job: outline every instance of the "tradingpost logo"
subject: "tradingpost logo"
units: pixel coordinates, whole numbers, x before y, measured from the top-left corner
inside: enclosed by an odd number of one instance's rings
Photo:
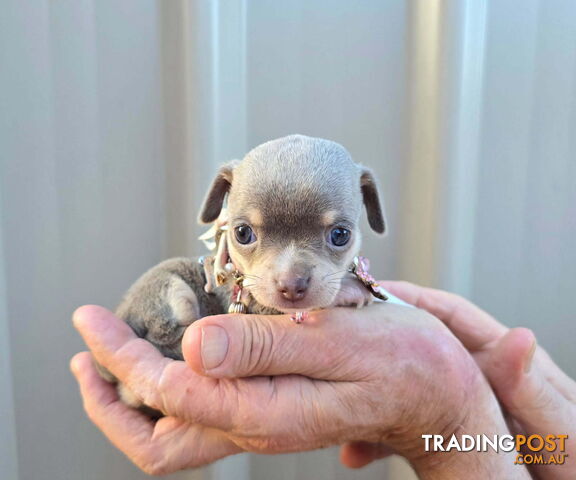
[[[452,451],[467,452],[472,451],[485,452],[489,451],[500,452],[517,452],[514,464],[520,464],[563,465],[569,455],[564,452],[568,435],[508,435],[497,435],[489,436],[484,434],[474,435],[453,435],[446,439],[441,435],[425,434],[421,436],[424,441],[424,448],[426,452],[447,452]]]

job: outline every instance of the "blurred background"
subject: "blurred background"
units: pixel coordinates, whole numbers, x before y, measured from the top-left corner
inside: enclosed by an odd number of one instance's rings
[[[534,329],[540,342],[570,375],[576,375],[574,300],[576,261],[576,3],[570,0],[285,1],[263,0],[194,1],[110,0],[2,0],[0,11],[0,478],[9,480],[138,479],[145,477],[112,447],[84,415],[77,387],[68,370],[69,357],[84,348],[69,319],[73,310],[84,302],[114,307],[127,287],[146,269],[166,257],[202,253],[195,213],[218,164],[241,156],[261,142],[291,133],[325,137],[346,145],[356,160],[375,169],[384,191],[391,235],[382,239],[366,233],[366,251],[379,278],[404,279],[459,292],[476,302],[509,326],[523,325]],[[176,479],[408,479],[411,473],[398,458],[352,472],[339,466],[336,448],[319,452],[279,456],[240,455],[202,470],[171,475]]]

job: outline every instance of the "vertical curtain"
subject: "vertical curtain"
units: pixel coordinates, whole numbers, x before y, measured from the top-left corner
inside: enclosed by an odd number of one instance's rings
[[[19,479],[39,478],[95,480],[105,478],[147,478],[110,445],[86,418],[76,386],[67,366],[72,354],[84,348],[70,321],[73,310],[83,303],[97,303],[113,308],[128,285],[146,269],[166,256],[166,212],[167,208],[161,34],[157,3],[153,1],[43,1],[32,2],[4,1],[0,18],[0,83],[0,171],[2,255],[3,316],[0,320],[11,354],[11,375],[2,379],[2,399],[12,394],[14,431],[12,443],[0,456],[16,463]],[[191,478],[199,474],[185,472],[177,478]],[[15,471],[3,478],[14,479]]]

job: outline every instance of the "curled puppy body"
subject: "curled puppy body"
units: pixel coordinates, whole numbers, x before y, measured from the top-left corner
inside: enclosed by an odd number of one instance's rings
[[[215,222],[227,225],[216,248],[225,246],[226,250],[218,252],[220,257],[230,259],[234,268],[242,274],[245,299],[249,313],[277,314],[308,311],[337,306],[363,306],[371,302],[373,297],[367,288],[349,273],[349,267],[361,246],[359,222],[364,206],[371,228],[381,235],[385,230],[385,219],[376,182],[370,170],[353,162],[348,152],[340,145],[331,141],[299,135],[292,135],[262,144],[248,153],[242,161],[235,161],[221,167],[207,193],[199,217],[201,222],[207,224]],[[182,360],[181,339],[186,327],[203,316],[227,312],[233,292],[233,283],[205,277],[211,268],[205,269],[196,259],[176,258],[164,261],[147,272],[130,288],[116,312],[141,337],[151,342],[167,357]],[[119,386],[120,395],[126,403],[139,408],[143,403],[124,386]],[[112,375],[100,367],[101,372],[109,381],[115,381]],[[227,198],[226,220],[222,221],[221,213]],[[206,283],[219,285],[205,291]],[[220,272],[221,265],[213,267]]]

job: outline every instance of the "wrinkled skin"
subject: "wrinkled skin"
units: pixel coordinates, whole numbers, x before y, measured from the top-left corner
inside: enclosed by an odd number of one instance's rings
[[[140,468],[155,475],[203,465],[239,452],[280,453],[314,449],[343,443],[342,461],[352,467],[367,463],[385,450],[397,452],[409,460],[422,478],[494,478],[530,478],[524,467],[513,465],[514,454],[425,454],[421,437],[423,433],[453,434],[509,433],[500,408],[480,369],[462,345],[438,319],[421,310],[386,304],[375,304],[360,310],[343,308],[312,313],[306,323],[296,327],[287,316],[253,316],[221,315],[201,319],[188,328],[183,340],[184,362],[163,358],[151,344],[136,337],[129,327],[100,306],[85,306],[75,312],[74,322],[96,359],[124,383],[148,405],[166,414],[156,423],[119,401],[114,387],[100,378],[92,366],[90,352],[74,356],[71,367],[79,382],[87,414],[103,433]],[[209,345],[210,338],[228,339],[227,348],[219,349]]]
[[[570,439],[576,438],[576,382],[565,374],[554,362],[545,350],[538,346],[533,333],[525,328],[507,328],[491,316],[463,298],[447,292],[418,286],[407,282],[380,282],[384,287],[407,302],[428,311],[444,322],[469,351],[490,382],[505,410],[515,433],[530,435],[567,434]],[[360,467],[392,453],[385,445],[365,442],[353,442],[342,446],[342,461],[350,467]],[[563,465],[533,465],[529,467],[537,478],[544,480],[568,480],[576,478],[576,451],[574,440],[568,440],[566,444],[567,462]]]

